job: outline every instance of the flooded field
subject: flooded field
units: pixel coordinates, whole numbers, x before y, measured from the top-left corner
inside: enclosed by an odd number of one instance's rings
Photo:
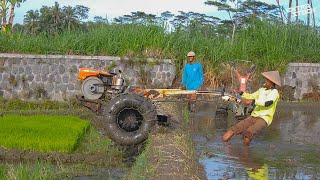
[[[237,121],[230,115],[220,116],[216,117],[214,112],[216,108],[214,104],[204,104],[200,105],[197,111],[193,116],[192,133],[192,137],[196,145],[196,149],[200,156],[200,163],[204,166],[208,179],[320,179],[320,103],[279,103],[277,110],[276,115],[271,125],[254,138],[250,146],[245,148],[242,144],[242,135],[234,136],[228,143],[223,143],[221,139],[224,132]]]

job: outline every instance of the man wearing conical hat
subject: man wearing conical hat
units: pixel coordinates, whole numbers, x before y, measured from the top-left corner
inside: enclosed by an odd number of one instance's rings
[[[266,81],[263,88],[261,88],[257,91],[251,94],[247,93],[240,92],[241,97],[249,100],[253,100],[256,107],[252,112],[250,116],[233,126],[225,133],[223,137],[223,141],[227,142],[235,134],[242,134],[244,137],[243,144],[249,146],[254,135],[264,128],[270,125],[273,119],[276,108],[277,103],[279,99],[279,94],[277,88],[276,90],[276,85],[281,86],[281,81],[280,76],[278,71],[270,71],[268,72],[263,72],[262,74],[265,78]]]

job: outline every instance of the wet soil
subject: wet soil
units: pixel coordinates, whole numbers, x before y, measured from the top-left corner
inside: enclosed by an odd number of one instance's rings
[[[162,180],[179,179],[183,180],[186,179],[205,179],[205,174],[203,168],[199,163],[194,150],[194,146],[186,129],[184,129],[183,120],[182,107],[186,104],[168,103],[162,103],[158,105],[159,111],[165,114],[168,118],[168,123],[164,126],[159,126],[155,132],[149,137],[150,144],[148,145],[149,149],[147,149],[147,160],[151,167],[148,168],[150,172],[147,173],[145,178],[148,179],[164,179]]]
[[[280,102],[277,109],[275,117],[271,125],[256,136],[249,147],[242,146],[242,139],[241,135],[235,136],[227,143],[221,141],[222,136],[228,128],[237,122],[231,113],[217,116],[214,112],[216,104],[203,104],[199,105],[198,110],[193,116],[192,137],[196,145],[196,151],[201,156],[200,163],[204,166],[206,173],[208,179],[246,179],[250,178],[263,179],[320,179],[320,103],[310,102]]]
[[[195,153],[194,153],[192,145],[188,143],[189,138],[184,132],[174,131],[171,131],[163,133],[159,133],[152,135],[151,140],[150,149],[148,155],[148,161],[152,166],[153,171],[147,179],[164,179],[162,180],[179,179],[183,180],[186,179],[204,179],[205,175],[203,169],[199,163]]]
[[[25,150],[21,150],[13,149],[7,150],[2,147],[0,147],[0,162],[4,162],[11,163],[24,161],[28,162],[33,161],[38,161],[42,160],[56,164],[60,163],[67,164],[74,164],[83,163],[88,165],[107,166],[114,166],[119,164],[117,161],[120,159],[117,157],[112,157],[108,156],[107,157],[105,153],[99,154],[100,153],[90,154],[70,154],[54,152],[46,153],[35,151]]]

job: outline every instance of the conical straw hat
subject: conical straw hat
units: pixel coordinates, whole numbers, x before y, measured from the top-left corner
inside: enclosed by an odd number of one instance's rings
[[[281,80],[280,75],[278,71],[270,71],[266,72],[263,72],[262,75],[266,78],[273,82],[279,86],[281,86]]]

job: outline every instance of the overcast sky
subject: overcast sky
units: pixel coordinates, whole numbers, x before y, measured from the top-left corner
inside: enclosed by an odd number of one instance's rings
[[[224,13],[217,13],[217,9],[212,6],[208,6],[203,3],[207,0],[55,0],[62,6],[60,7],[69,5],[73,6],[78,5],[83,5],[90,8],[89,15],[89,19],[92,20],[94,16],[100,16],[104,17],[107,15],[109,19],[119,16],[132,13],[130,12],[141,11],[158,15],[162,12],[167,11],[167,10],[177,14],[178,11],[182,11],[187,12],[191,11],[205,14],[209,15],[220,16],[221,19]],[[29,9],[38,10],[44,5],[49,6],[53,6],[55,2],[54,0],[26,0],[26,2],[22,3],[20,7],[16,9],[15,23],[23,23],[24,16]],[[314,0],[314,7],[320,6],[320,0]],[[277,0],[261,0],[261,1],[274,4]],[[286,5],[289,0],[280,0],[281,5]],[[320,14],[320,8],[317,12],[317,14]]]

